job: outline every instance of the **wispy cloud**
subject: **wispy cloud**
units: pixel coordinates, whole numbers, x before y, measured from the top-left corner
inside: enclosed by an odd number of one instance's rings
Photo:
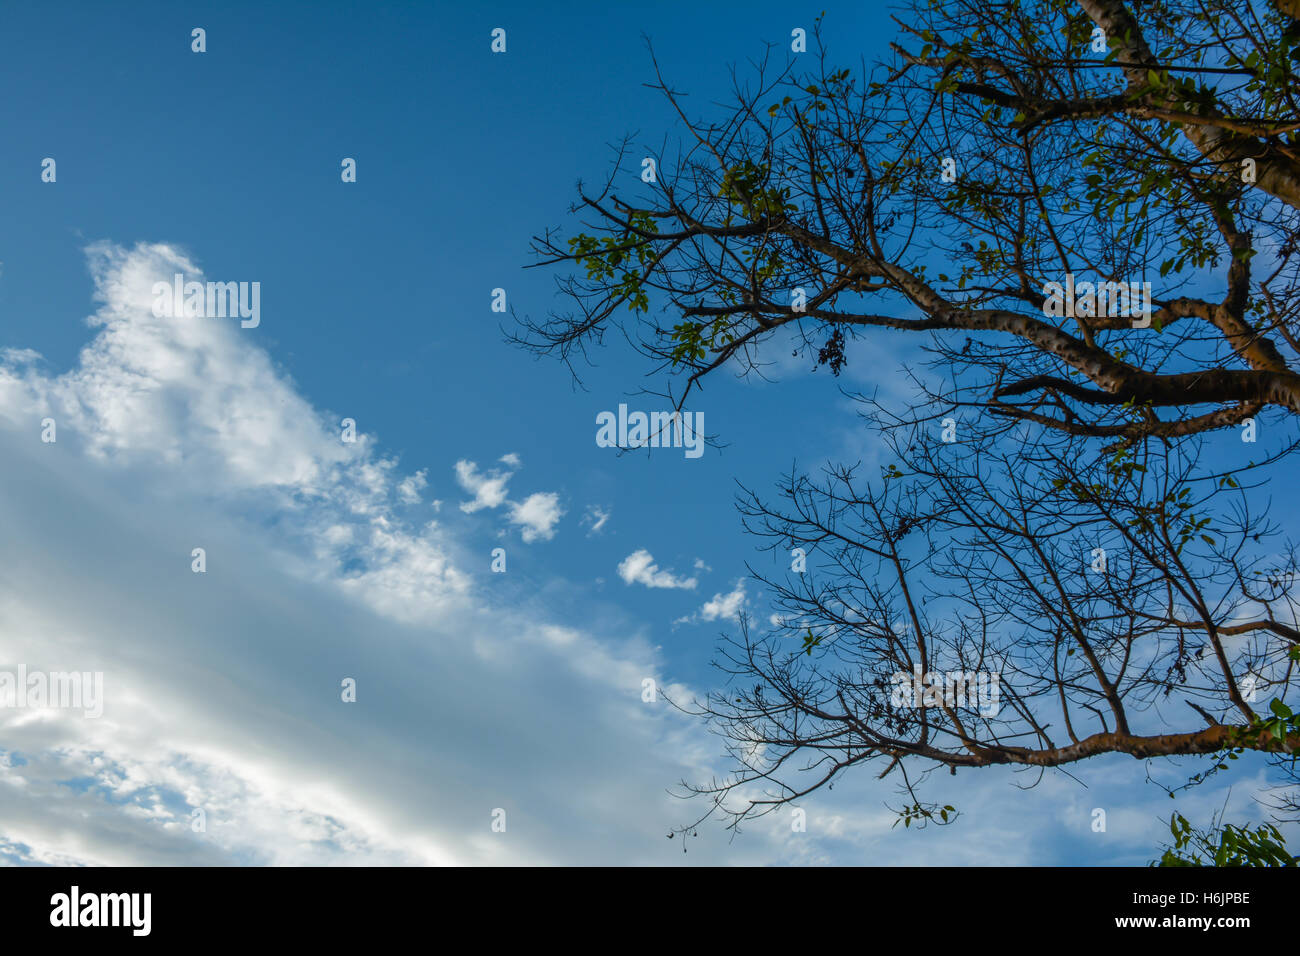
[[[421,470],[413,474],[406,476],[397,485],[398,498],[404,503],[411,504],[417,503],[420,499],[420,493],[428,484],[426,470]]]
[[[611,511],[592,504],[587,510],[582,519],[582,523],[589,526],[586,536],[590,537],[600,534],[611,516]]]

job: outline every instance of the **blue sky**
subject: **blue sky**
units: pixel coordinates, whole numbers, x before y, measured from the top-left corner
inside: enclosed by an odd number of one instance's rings
[[[736,607],[767,616],[744,562],[762,562],[732,508],[736,480],[765,489],[788,467],[876,455],[839,387],[901,389],[902,350],[884,338],[857,344],[840,383],[803,360],[778,360],[774,385],[717,377],[693,407],[728,446],[689,461],[678,450],[620,457],[594,444],[595,414],[624,402],[648,410],[642,364],[624,347],[603,350],[577,390],[562,366],[505,344],[489,295],[502,286],[515,310],[538,317],[554,304],[551,273],[526,269],[530,236],[565,219],[577,179],[600,181],[622,134],[658,143],[673,118],[654,91],[643,34],[652,38],[665,75],[703,107],[726,94],[729,72],[825,10],[833,47],[851,62],[880,55],[893,32],[883,5],[753,3],[737,24],[734,5],[486,4],[53,4],[9,6],[0,14],[0,70],[5,76],[4,219],[0,229],[0,528],[0,659],[105,671],[107,705],[102,719],[6,717],[0,748],[0,854],[15,863],[1141,863],[1153,856],[1170,803],[1132,759],[1097,760],[1023,791],[1030,778],[994,770],[935,781],[933,797],[967,811],[957,826],[919,833],[892,828],[893,787],[857,778],[808,800],[809,833],[791,833],[785,818],[752,824],[738,839],[706,826],[686,854],[663,834],[695,812],[663,791],[721,766],[716,741],[691,722],[639,699],[645,676],[690,692],[711,687],[713,641]],[[151,318],[145,289],[181,269],[212,279],[261,282],[261,325],[168,326]],[[1225,797],[1216,783],[1179,805],[1205,818]],[[1251,767],[1237,781],[1231,809],[1251,817]],[[339,702],[340,677],[357,678],[358,703]],[[341,445],[337,425],[352,417],[362,440]],[[57,419],[58,443],[40,443],[40,420]],[[508,573],[488,572],[494,547],[507,549]],[[1091,808],[1108,808],[1108,832],[1091,832]],[[488,51],[492,28],[507,29],[507,53]],[[204,546],[210,570],[192,575],[190,552]],[[191,28],[206,29],[207,53],[190,52]],[[340,182],[342,158],[356,158],[357,183]],[[57,183],[40,182],[42,158],[57,160]],[[193,807],[208,809],[207,832],[189,827]],[[496,807],[508,810],[507,832],[489,830]]]

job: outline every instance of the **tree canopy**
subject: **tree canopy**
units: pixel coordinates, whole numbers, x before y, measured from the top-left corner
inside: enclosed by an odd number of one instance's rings
[[[893,462],[874,476],[851,464],[784,476],[774,502],[747,488],[739,498],[745,526],[774,551],[807,554],[807,565],[781,577],[762,572],[780,624],[770,629],[746,620],[721,648],[727,686],[692,706],[728,739],[734,774],[687,787],[735,823],[806,795],[858,763],[901,780],[908,819],[949,821],[954,808],[925,803],[916,786],[928,772],[1007,764],[1042,771],[1102,754],[1211,756],[1210,773],[1243,751],[1260,751],[1291,767],[1300,729],[1287,701],[1300,655],[1296,557],[1284,524],[1270,517],[1270,479],[1293,465],[1300,398],[1300,278],[1296,243],[1300,196],[1300,2],[1076,0],[915,0],[896,17],[898,36],[887,62],[848,66],[818,28],[808,54],[775,49],[735,82],[733,102],[699,117],[655,66],[657,88],[677,112],[677,147],[654,157],[654,177],[638,176],[645,153],[626,141],[602,190],[580,189],[574,224],[536,237],[537,264],[555,268],[565,308],[519,323],[517,341],[572,365],[617,328],[652,362],[679,408],[719,369],[759,375],[771,349],[790,345],[838,377],[857,338],[917,341],[926,360],[906,371],[916,396],[905,408],[857,396]],[[947,692],[922,701],[898,692],[900,674],[997,675],[998,708],[980,708]]]

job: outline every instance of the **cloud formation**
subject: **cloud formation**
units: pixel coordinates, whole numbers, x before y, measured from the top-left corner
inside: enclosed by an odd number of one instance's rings
[[[141,863],[439,863],[673,862],[662,835],[683,813],[664,787],[707,771],[702,734],[663,703],[642,701],[645,678],[686,697],[691,692],[660,675],[657,652],[640,637],[603,637],[597,613],[580,630],[564,626],[524,599],[497,607],[465,567],[482,565],[435,522],[412,526],[398,514],[424,486],[423,473],[404,474],[367,434],[343,443],[335,417],[313,409],[258,345],[258,332],[214,319],[155,319],[149,293],[153,280],[197,266],[174,246],[100,244],[88,254],[99,307],[90,320],[95,335],[68,372],[48,375],[33,353],[9,349],[0,364],[0,525],[0,661],[105,673],[105,709],[97,721],[64,711],[0,711],[0,856],[13,862]],[[540,492],[511,505],[509,517],[527,536],[546,537],[561,513],[555,496]],[[506,503],[505,484],[469,465],[463,472],[484,508]],[[760,858],[730,850],[721,834],[701,846],[698,859]],[[206,573],[191,571],[191,550],[205,548]],[[491,832],[491,813],[506,810],[507,832]],[[40,441],[44,418],[57,422],[56,442]],[[357,702],[342,700],[343,679],[356,680]]]
[[[717,593],[701,607],[699,613],[701,618],[706,621],[725,620],[737,620],[746,603],[746,596],[744,586],[744,579],[738,579],[732,591],[725,593]]]
[[[932,797],[967,809],[972,821],[914,838],[880,802],[893,794],[861,774],[807,801],[808,830],[795,834],[784,809],[747,827],[743,840],[704,824],[685,855],[664,833],[702,812],[664,792],[678,780],[707,780],[719,773],[717,739],[665,703],[692,699],[692,688],[664,673],[660,652],[645,636],[590,602],[579,624],[556,619],[546,600],[508,590],[509,575],[487,582],[483,543],[454,537],[439,523],[410,517],[427,479],[382,453],[375,435],[340,441],[340,417],[313,407],[259,345],[273,315],[256,330],[219,320],[154,318],[150,285],[196,264],[172,245],[98,245],[87,252],[99,306],[89,321],[94,334],[73,367],[58,374],[19,342],[0,351],[0,666],[103,672],[104,712],[94,720],[74,711],[0,709],[0,862],[69,864],[876,863],[1144,862],[1161,831],[1162,791],[1135,799],[1130,764],[1100,761],[1088,767],[1091,791],[1060,775],[1025,795],[999,770],[940,786]],[[653,588],[695,588],[640,549],[618,564],[621,578]],[[559,500],[538,492],[506,512],[525,533],[555,527]],[[471,502],[489,510],[509,503],[505,484],[468,461]],[[747,602],[741,581],[700,608],[706,620],[732,620]],[[1107,845],[1089,827],[1093,806],[1117,807]],[[195,547],[206,551],[206,572],[190,570]],[[356,681],[356,703],[342,700],[343,680]],[[496,809],[506,811],[506,833],[490,829]],[[41,441],[46,418],[55,420],[57,441]],[[1197,798],[1221,802],[1222,792],[1209,785]],[[513,475],[521,462],[510,454],[499,463]]]
[[[459,460],[455,466],[457,481],[464,490],[475,497],[459,506],[465,514],[508,505],[507,516],[508,522],[521,528],[521,536],[525,543],[553,539],[557,524],[566,511],[560,506],[558,494],[551,492],[533,493],[521,502],[511,501],[508,496],[507,485],[522,464],[519,456],[512,452],[499,458],[507,467],[480,473],[477,463],[467,460]]]
[[[621,561],[617,567],[618,573],[626,584],[641,584],[648,588],[669,589],[695,589],[698,580],[693,577],[687,578],[679,577],[667,570],[661,570],[654,561],[652,554],[647,549],[638,549]]]

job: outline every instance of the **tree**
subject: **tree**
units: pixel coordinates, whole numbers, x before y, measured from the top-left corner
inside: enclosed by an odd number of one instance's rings
[[[1169,867],[1234,866],[1300,866],[1300,858],[1289,853],[1282,835],[1274,825],[1262,824],[1253,830],[1229,824],[1221,825],[1217,817],[1208,830],[1197,829],[1179,813],[1171,814],[1170,827],[1174,842],[1172,846],[1166,846],[1160,860],[1153,862],[1153,866]]]
[[[1110,752],[1146,758],[1262,751],[1291,762],[1300,731],[1286,704],[1300,650],[1295,551],[1268,514],[1268,479],[1293,458],[1300,400],[1299,141],[1300,2],[1245,8],[1219,0],[1158,0],[1140,5],[1102,0],[912,0],[890,60],[865,71],[840,66],[821,45],[812,70],[766,56],[720,117],[694,117],[657,69],[657,87],[677,111],[683,142],[632,195],[615,190],[633,148],[624,142],[604,190],[579,193],[577,234],[549,231],[533,241],[539,264],[555,267],[572,311],[521,321],[517,341],[571,364],[619,327],[656,366],[679,409],[706,377],[724,367],[759,375],[767,350],[787,342],[838,377],[858,336],[908,336],[922,343],[927,361],[908,371],[917,396],[905,410],[857,396],[895,460],[879,477],[837,465],[816,478],[791,472],[774,506],[745,489],[739,503],[747,528],[778,552],[801,547],[810,557],[806,574],[762,574],[782,623],[769,631],[745,621],[722,649],[728,686],[695,706],[729,741],[736,772],[722,780],[688,786],[736,824],[829,784],[848,767],[869,762],[902,782],[905,820],[949,822],[954,808],[923,803],[914,787],[927,772],[1004,764],[1044,770]]]

